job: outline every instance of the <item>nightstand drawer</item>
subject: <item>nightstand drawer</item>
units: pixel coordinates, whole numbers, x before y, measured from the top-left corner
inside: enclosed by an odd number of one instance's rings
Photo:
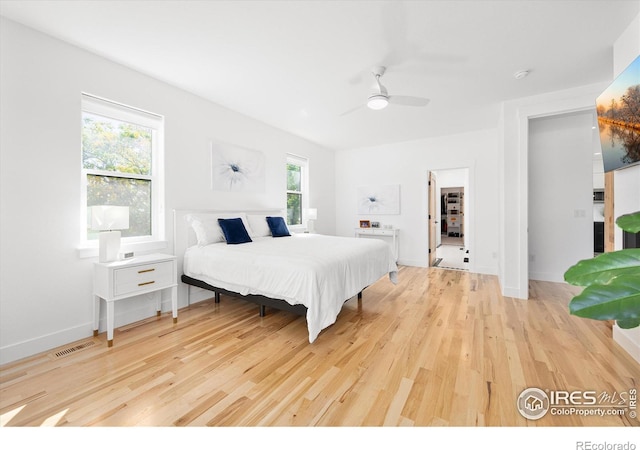
[[[114,295],[117,296],[138,292],[143,292],[152,289],[160,289],[172,285],[173,271],[173,262],[167,260],[166,262],[154,263],[119,269],[114,270]]]

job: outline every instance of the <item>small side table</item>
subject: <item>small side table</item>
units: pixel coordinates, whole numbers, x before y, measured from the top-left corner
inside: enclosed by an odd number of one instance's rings
[[[391,245],[393,252],[394,256],[397,261],[398,255],[398,244],[399,228],[355,228],[355,237],[358,238],[362,236],[381,237],[387,237],[391,238]]]
[[[110,348],[113,344],[114,316],[114,305],[116,301],[148,293],[156,293],[156,307],[157,315],[161,316],[161,290],[170,289],[172,306],[173,322],[177,324],[177,259],[174,255],[160,254],[152,254],[136,257],[126,260],[103,263],[95,263],[93,277],[93,288],[94,336],[98,336],[100,311],[100,299],[104,299],[107,307],[107,341]]]

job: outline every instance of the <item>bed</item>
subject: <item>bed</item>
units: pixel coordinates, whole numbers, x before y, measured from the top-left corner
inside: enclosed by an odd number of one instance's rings
[[[174,213],[175,253],[179,260],[179,277],[186,286],[187,304],[192,286],[213,291],[218,302],[221,294],[236,296],[258,304],[262,316],[266,306],[298,313],[306,317],[310,343],[314,342],[322,330],[333,324],[346,301],[357,295],[361,297],[363,289],[387,275],[391,283],[397,283],[397,266],[393,252],[387,243],[379,240],[342,237],[303,233],[291,233],[286,227],[282,229],[282,211],[176,211]],[[236,237],[226,229],[221,230],[220,225],[226,226],[232,222],[236,230],[246,229],[247,234],[236,243]],[[270,227],[269,221],[276,222],[275,228]]]

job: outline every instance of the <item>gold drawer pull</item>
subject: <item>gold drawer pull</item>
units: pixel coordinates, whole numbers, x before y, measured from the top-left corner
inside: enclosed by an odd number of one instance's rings
[[[144,273],[151,272],[155,270],[155,268],[150,268],[152,269],[140,270],[138,272],[139,274]]]
[[[156,282],[154,281],[148,281],[150,282],[139,283],[138,286],[142,286],[152,284]]]

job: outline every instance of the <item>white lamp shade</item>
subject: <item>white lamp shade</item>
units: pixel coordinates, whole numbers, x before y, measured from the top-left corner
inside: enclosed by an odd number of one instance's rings
[[[311,208],[307,209],[307,218],[310,220],[316,220],[317,218],[317,209],[315,208]]]
[[[91,206],[91,212],[92,230],[101,231],[129,229],[129,207],[123,206],[101,205],[97,206]]]

